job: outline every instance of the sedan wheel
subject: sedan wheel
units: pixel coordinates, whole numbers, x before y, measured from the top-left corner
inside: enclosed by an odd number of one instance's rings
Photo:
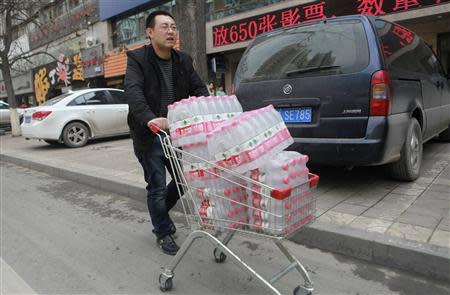
[[[69,124],[64,128],[63,133],[63,139],[64,143],[67,147],[74,148],[80,147],[84,146],[87,142],[88,141],[89,133],[88,127],[84,124],[79,122],[74,122]]]

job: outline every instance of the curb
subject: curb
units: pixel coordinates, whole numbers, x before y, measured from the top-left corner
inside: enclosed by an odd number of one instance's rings
[[[439,280],[450,281],[450,253],[448,248],[416,242],[388,236],[378,233],[367,232],[346,226],[341,226],[317,221],[311,225],[304,228],[289,240],[293,242],[307,246],[345,255],[381,265],[409,271]],[[116,180],[112,180],[95,175],[90,175],[83,171],[76,171],[23,159],[10,155],[0,154],[0,161],[4,161],[59,177],[113,193],[119,194],[141,202],[145,202],[146,188]],[[182,206],[178,204],[174,210],[182,212]]]
[[[60,167],[19,158],[15,156],[0,154],[0,161],[4,161],[35,170],[46,173],[50,175],[55,176],[99,189],[128,197],[135,200],[143,202],[147,193],[145,187],[141,187],[117,180],[113,180],[93,174],[89,174],[84,171],[78,171]]]
[[[367,232],[349,227],[316,221],[302,230],[290,240],[297,243],[316,248],[353,257],[381,265],[409,271],[435,279],[445,281],[450,281],[450,253],[448,248],[418,242],[389,236],[383,234],[372,232]]]

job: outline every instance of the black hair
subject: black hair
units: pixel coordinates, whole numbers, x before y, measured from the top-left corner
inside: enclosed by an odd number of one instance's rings
[[[162,10],[156,10],[149,14],[146,19],[146,28],[153,28],[155,24],[155,17],[159,15],[163,15],[171,17],[173,20],[174,18],[169,12]]]

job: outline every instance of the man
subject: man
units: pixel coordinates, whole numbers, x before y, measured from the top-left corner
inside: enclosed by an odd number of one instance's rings
[[[143,168],[145,180],[147,184],[147,204],[153,226],[153,232],[157,238],[157,243],[164,253],[175,256],[179,248],[172,237],[176,229],[169,215],[169,211],[176,203],[179,197],[175,182],[173,180],[166,186],[166,167],[174,180],[172,171],[168,161],[164,156],[159,138],[150,131],[149,126],[153,124],[164,130],[168,130],[167,113],[167,106],[175,101],[192,96],[208,96],[208,90],[193,68],[192,59],[186,54],[173,50],[178,34],[176,24],[172,15],[164,11],[155,11],[146,18],[146,33],[151,40],[151,44],[128,53],[128,62],[124,85],[129,108],[128,122],[132,139],[135,154]]]

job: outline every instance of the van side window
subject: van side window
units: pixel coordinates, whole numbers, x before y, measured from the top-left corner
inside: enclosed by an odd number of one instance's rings
[[[445,73],[438,59],[432,50],[428,45],[424,44],[424,50],[426,51],[427,55],[427,59],[426,61],[428,65],[432,70],[432,73],[438,75],[445,76]]]
[[[418,36],[409,30],[399,25],[376,19],[375,24],[378,35],[381,41],[385,62],[388,68],[411,72],[424,73],[429,74],[432,70],[427,60],[429,56],[424,46],[426,46]]]

